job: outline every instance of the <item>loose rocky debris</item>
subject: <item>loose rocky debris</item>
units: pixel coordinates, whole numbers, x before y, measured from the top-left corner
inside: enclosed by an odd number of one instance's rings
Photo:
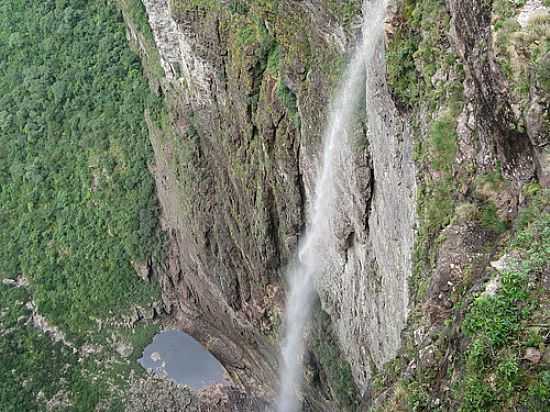
[[[114,346],[116,352],[123,358],[129,358],[132,354],[134,350],[133,346],[125,342],[120,342]]]
[[[441,238],[445,239],[440,248],[436,269],[433,274],[428,292],[428,300],[426,307],[433,324],[440,322],[449,316],[454,303],[452,297],[457,286],[463,282],[466,276],[474,279],[478,278],[484,270],[485,263],[487,259],[486,253],[483,252],[483,246],[492,239],[493,235],[488,231],[483,229],[476,222],[465,222],[448,226],[441,234]]]
[[[98,326],[99,330],[101,330],[105,327],[124,328],[134,328],[139,323],[149,323],[163,318],[169,313],[162,302],[154,302],[149,305],[143,306],[135,306],[130,309],[127,314],[116,318],[104,319],[94,318],[94,319]]]
[[[26,287],[29,285],[29,281],[24,275],[20,274],[14,279],[7,278],[3,279],[2,278],[2,283],[7,286],[19,288],[22,287]]]
[[[495,276],[489,280],[485,286],[485,290],[480,296],[486,297],[490,297],[494,296],[498,292],[501,287],[501,279],[500,274],[505,272],[513,267],[516,263],[520,256],[515,252],[513,251],[504,255],[496,261],[490,261],[490,267],[494,269],[497,272]]]
[[[148,262],[142,262],[132,261],[131,263],[137,274],[143,281],[148,282],[150,281],[152,273],[152,268],[150,263]]]
[[[100,346],[89,344],[85,344],[79,348],[79,355],[82,357],[87,357],[91,355],[100,354],[103,350],[104,349]]]
[[[60,390],[49,400],[47,401],[46,406],[46,410],[49,412],[65,411],[72,406],[68,392],[64,390]]]
[[[129,391],[126,412],[154,412],[158,411],[173,412],[268,412],[273,410],[266,401],[247,394],[235,387],[222,385],[212,385],[200,391],[192,391],[189,387],[150,376],[133,382]]]
[[[511,268],[515,261],[519,258],[519,254],[512,252],[504,255],[499,259],[495,261],[490,261],[490,266],[499,272],[503,272],[510,268]]]
[[[522,28],[526,28],[530,21],[538,16],[543,16],[547,14],[550,10],[550,9],[544,6],[542,0],[528,0],[521,10],[517,17],[518,22]]]
[[[24,304],[26,309],[30,312],[30,316],[22,316],[18,319],[18,323],[23,323],[30,324],[41,331],[48,336],[55,342],[61,342],[66,346],[70,348],[75,352],[77,351],[74,344],[69,341],[62,330],[55,326],[50,324],[46,318],[38,312],[38,309],[34,299],[25,303],[20,302],[21,306]],[[2,283],[9,287],[22,288],[26,288],[31,284],[25,275],[21,274],[14,279],[7,278],[2,279]],[[10,333],[9,329],[8,331],[2,331],[2,336]],[[3,316],[4,312],[0,313],[0,318]]]
[[[67,339],[65,333],[61,329],[56,326],[50,324],[46,318],[38,312],[38,309],[34,301],[29,301],[26,305],[27,308],[32,311],[32,313],[29,319],[34,327],[40,330],[45,334],[51,338],[55,342],[62,342],[66,346],[72,349],[76,354],[77,350],[74,344]]]
[[[534,348],[527,348],[525,352],[525,354],[523,358],[527,360],[533,364],[537,364],[541,361],[542,355],[540,351]]]
[[[481,296],[486,297],[490,297],[495,296],[496,292],[497,293],[501,286],[500,280],[500,276],[498,274],[497,276],[493,278],[486,284],[485,291],[483,292]]]

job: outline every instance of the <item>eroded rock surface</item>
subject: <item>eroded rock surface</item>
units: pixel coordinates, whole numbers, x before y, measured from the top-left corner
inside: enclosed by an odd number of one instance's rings
[[[178,319],[178,326],[201,341],[222,363],[237,384],[261,397],[272,398],[277,386],[277,340],[284,301],[285,267],[293,257],[307,220],[319,164],[319,150],[329,102],[345,61],[364,30],[366,40],[374,43],[368,64],[364,107],[358,108],[350,147],[342,157],[339,171],[342,188],[335,227],[334,249],[328,259],[332,265],[316,279],[321,309],[328,314],[335,338],[361,395],[368,399],[372,374],[395,357],[402,346],[402,336],[413,304],[422,303],[426,322],[418,329],[420,358],[407,365],[408,377],[418,369],[448,362],[435,348],[429,334],[450,316],[455,284],[462,281],[473,263],[484,266],[491,251],[483,250],[484,242],[494,242],[496,234],[467,222],[452,221],[455,202],[495,205],[495,217],[511,223],[518,212],[521,188],[537,175],[544,186],[547,173],[547,101],[539,79],[531,82],[527,108],[521,110],[498,63],[491,2],[449,0],[437,10],[439,32],[411,31],[429,52],[437,47],[441,61],[420,62],[426,49],[413,54],[414,82],[424,80],[422,70],[429,72],[427,100],[404,105],[388,87],[384,47],[407,24],[399,14],[400,1],[391,1],[387,18],[372,19],[375,1],[348,1],[346,7],[322,0],[263,2],[200,2],[143,0],[164,75],[150,79],[166,99],[167,113],[160,121],[147,114],[155,156],[154,172],[169,245],[165,267],[158,268],[166,311]],[[433,266],[413,275],[425,278],[426,301],[411,303],[411,281],[417,232],[421,233]],[[428,218],[418,219],[418,192],[424,189],[427,203],[440,194],[432,214],[449,213],[424,232]],[[433,123],[439,122],[441,138],[453,138],[444,167],[434,165],[438,148],[422,149],[435,143]],[[476,189],[476,179],[496,171],[507,182],[502,190],[485,191]],[[312,350],[306,359],[314,372],[308,383],[323,386],[323,355]],[[310,396],[314,411],[335,408],[329,392],[321,389]],[[135,46],[146,56],[147,48],[129,21]]]
[[[156,156],[157,185],[164,213],[164,225],[170,234],[169,276],[163,279],[166,303],[176,308],[181,327],[202,341],[245,386],[271,393],[276,375],[276,350],[273,320],[281,315],[284,267],[295,250],[308,214],[328,102],[340,70],[334,65],[343,61],[362,33],[359,15],[348,24],[325,1],[284,2],[274,11],[248,4],[251,21],[223,7],[186,7],[180,2],[144,2],[165,73],[164,87],[173,107],[175,136],[167,137],[150,122]],[[407,275],[410,271],[413,240],[415,177],[410,136],[384,88],[384,67],[381,22],[372,21],[366,32],[380,26],[375,63],[369,66],[368,121],[365,107],[359,109],[352,145],[340,171],[344,188],[336,223],[336,246],[330,270],[318,277],[318,288],[323,309],[332,317],[338,339],[359,385],[365,390],[369,379],[371,362],[379,366],[396,354],[407,313]],[[358,1],[355,6],[358,13],[362,5]]]
[[[158,411],[173,412],[268,412],[274,411],[266,402],[246,394],[237,388],[220,385],[214,385],[197,392],[191,390],[187,387],[164,380],[150,377],[133,381],[129,393],[129,398],[125,407],[125,412],[154,412]]]

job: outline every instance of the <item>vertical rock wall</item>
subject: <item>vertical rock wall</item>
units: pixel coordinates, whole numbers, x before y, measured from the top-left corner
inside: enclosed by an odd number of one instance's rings
[[[396,354],[407,315],[407,277],[410,272],[414,227],[415,171],[411,156],[412,146],[410,135],[396,111],[385,86],[382,15],[374,19],[371,1],[364,2],[364,23],[360,20],[361,1],[340,4],[322,0],[270,2],[264,6],[253,2],[240,2],[243,8],[207,1],[191,6],[184,1],[143,0],[164,73],[160,81],[169,109],[163,124],[149,121],[156,156],[155,175],[170,247],[165,276],[161,277],[165,300],[185,330],[198,338],[221,360],[236,381],[252,391],[271,397],[275,388],[278,322],[284,303],[284,269],[293,254],[307,218],[328,104],[347,56],[360,37],[362,24],[366,25],[366,38],[373,46],[373,56],[367,67],[366,106],[358,109],[355,128],[348,153],[341,161],[341,208],[334,224],[336,237],[331,269],[320,275],[317,283],[322,309],[329,314],[339,345],[362,392],[366,391],[373,365],[379,367]]]
[[[415,222],[416,172],[412,156],[413,143],[411,133],[397,111],[385,84],[384,33],[385,6],[382,1],[365,1],[364,6],[364,39],[370,52],[367,58],[366,99],[366,146],[363,152],[352,146],[352,160],[341,166],[348,191],[344,191],[338,237],[343,240],[339,254],[333,258],[334,266],[321,277],[319,288],[322,303],[334,322],[341,345],[351,364],[356,382],[363,393],[367,390],[373,367],[379,368],[396,355],[400,345],[400,334],[406,323],[408,300],[408,278],[411,272]],[[362,156],[367,156],[368,162],[365,166]]]

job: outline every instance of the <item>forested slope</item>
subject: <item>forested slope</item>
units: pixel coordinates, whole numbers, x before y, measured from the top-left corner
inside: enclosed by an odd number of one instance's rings
[[[76,410],[93,410],[101,399],[107,408],[116,388],[127,383],[128,375],[145,337],[155,327],[140,327],[135,332],[111,326],[136,305],[149,306],[159,297],[157,287],[138,278],[134,266],[146,272],[161,247],[153,181],[148,169],[152,153],[144,120],[144,110],[149,107],[152,113],[157,104],[142,76],[140,61],[128,47],[125,29],[120,14],[110,2],[81,0],[11,0],[0,2],[0,276],[0,404],[3,411],[41,410],[56,393],[59,400],[65,399]],[[31,326],[38,314],[64,333],[66,344],[57,342]],[[116,342],[135,343],[131,362],[113,351]]]

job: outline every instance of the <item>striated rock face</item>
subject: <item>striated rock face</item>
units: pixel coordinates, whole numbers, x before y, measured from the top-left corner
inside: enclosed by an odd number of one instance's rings
[[[216,6],[207,11],[199,7],[188,7],[185,2],[144,1],[165,74],[162,88],[168,99],[171,125],[169,133],[150,122],[156,157],[155,173],[170,245],[167,273],[161,280],[167,305],[173,308],[182,328],[203,342],[221,361],[235,380],[249,389],[269,395],[273,394],[277,365],[276,324],[282,305],[281,278],[285,263],[295,248],[303,223],[305,193],[312,171],[303,171],[302,158],[310,159],[318,146],[311,146],[307,154],[302,146],[306,141],[318,142],[323,117],[322,104],[330,88],[327,80],[318,70],[305,68],[303,62],[293,59],[291,69],[275,61],[268,67],[267,59],[290,59],[267,20],[253,19]],[[319,45],[319,50],[335,47],[327,39],[339,38],[339,43],[345,43],[341,29],[325,32],[333,26],[325,9],[311,13],[312,4],[292,4],[281,8],[276,21],[282,36],[299,36],[292,27],[281,26],[298,13],[311,30],[311,41]]]
[[[528,135],[517,130],[513,126],[516,121],[500,69],[496,64],[492,42],[491,19],[492,13],[491,2],[448,0],[448,5],[451,16],[451,25],[453,45],[464,65],[466,76],[465,97],[472,103],[473,117],[476,121],[473,126],[477,134],[475,143],[478,147],[477,162],[480,167],[485,169],[495,165],[490,162],[497,160],[504,165],[504,173],[518,181],[528,181],[534,174],[534,156]]]
[[[143,0],[151,28],[154,30],[155,42],[160,57],[160,61],[167,80],[177,80],[185,83],[192,92],[194,100],[203,104],[207,104],[211,102],[209,97],[210,91],[207,77],[213,72],[206,62],[194,53],[191,46],[191,40],[183,27],[179,27],[173,17],[171,8],[168,0]]]
[[[319,160],[320,142],[331,97],[347,57],[364,32],[373,54],[368,58],[364,105],[358,108],[349,150],[343,152],[339,172],[340,194],[332,255],[322,257],[331,262],[329,270],[318,274],[319,315],[335,339],[325,339],[317,330],[307,357],[308,371],[305,403],[313,410],[344,410],[356,401],[338,399],[329,369],[350,366],[349,387],[357,387],[366,404],[371,393],[371,379],[403,348],[403,339],[414,335],[420,359],[410,360],[404,376],[413,377],[415,367],[431,367],[442,359],[431,337],[451,314],[452,295],[468,274],[480,278],[503,225],[513,221],[521,202],[520,189],[537,175],[543,186],[548,184],[548,100],[544,54],[537,60],[538,70],[530,79],[527,95],[517,94],[500,60],[506,46],[499,45],[492,2],[469,0],[426,1],[413,2],[372,0],[343,2],[327,0],[230,1],[142,0],[152,32],[150,43],[125,12],[131,40],[148,63],[154,49],[158,54],[160,73],[145,65],[146,72],[167,106],[147,115],[156,162],[153,167],[169,245],[165,267],[155,268],[162,286],[165,307],[178,321],[180,327],[203,343],[223,364],[236,384],[260,397],[271,399],[277,387],[278,334],[284,302],[285,268],[294,254],[308,217]],[[530,7],[541,2],[529,2],[520,14],[519,30],[530,30]],[[409,311],[421,318],[416,327],[409,317]],[[531,70],[532,64],[521,62],[521,70]],[[449,359],[443,359],[441,369],[446,371]]]
[[[150,118],[149,122],[156,159],[154,170],[170,247],[165,274],[161,278],[166,306],[171,308],[181,327],[204,343],[219,358],[235,380],[249,390],[270,397],[276,388],[278,322],[284,301],[282,273],[295,250],[307,218],[328,102],[348,53],[361,36],[361,1],[342,6],[323,0],[286,1],[265,5],[241,1],[243,9],[214,2],[191,6],[185,1],[143,0],[164,74],[160,82],[168,104],[168,128]],[[365,32],[376,50],[369,68],[365,107],[358,108],[353,142],[348,156],[342,162],[342,195],[336,227],[337,245],[331,269],[319,276],[317,284],[322,309],[329,314],[337,340],[362,393],[367,390],[372,366],[380,367],[395,355],[399,347],[399,335],[406,322],[408,298],[407,277],[410,272],[415,220],[415,176],[410,135],[385,88],[382,17],[373,18],[369,2],[365,2]]]
[[[341,345],[351,365],[355,381],[363,394],[367,391],[373,367],[379,368],[396,355],[400,345],[400,334],[406,323],[408,310],[408,278],[411,274],[415,219],[416,172],[412,156],[413,140],[406,124],[397,111],[385,84],[384,34],[383,29],[384,10],[377,1],[364,3],[364,39],[372,53],[367,58],[367,73],[365,114],[367,133],[364,152],[352,147],[351,161],[343,163],[341,172],[347,179],[341,200],[340,219],[336,236],[343,241],[338,254],[332,258],[333,267],[319,278],[319,292],[323,306],[330,315]]]

